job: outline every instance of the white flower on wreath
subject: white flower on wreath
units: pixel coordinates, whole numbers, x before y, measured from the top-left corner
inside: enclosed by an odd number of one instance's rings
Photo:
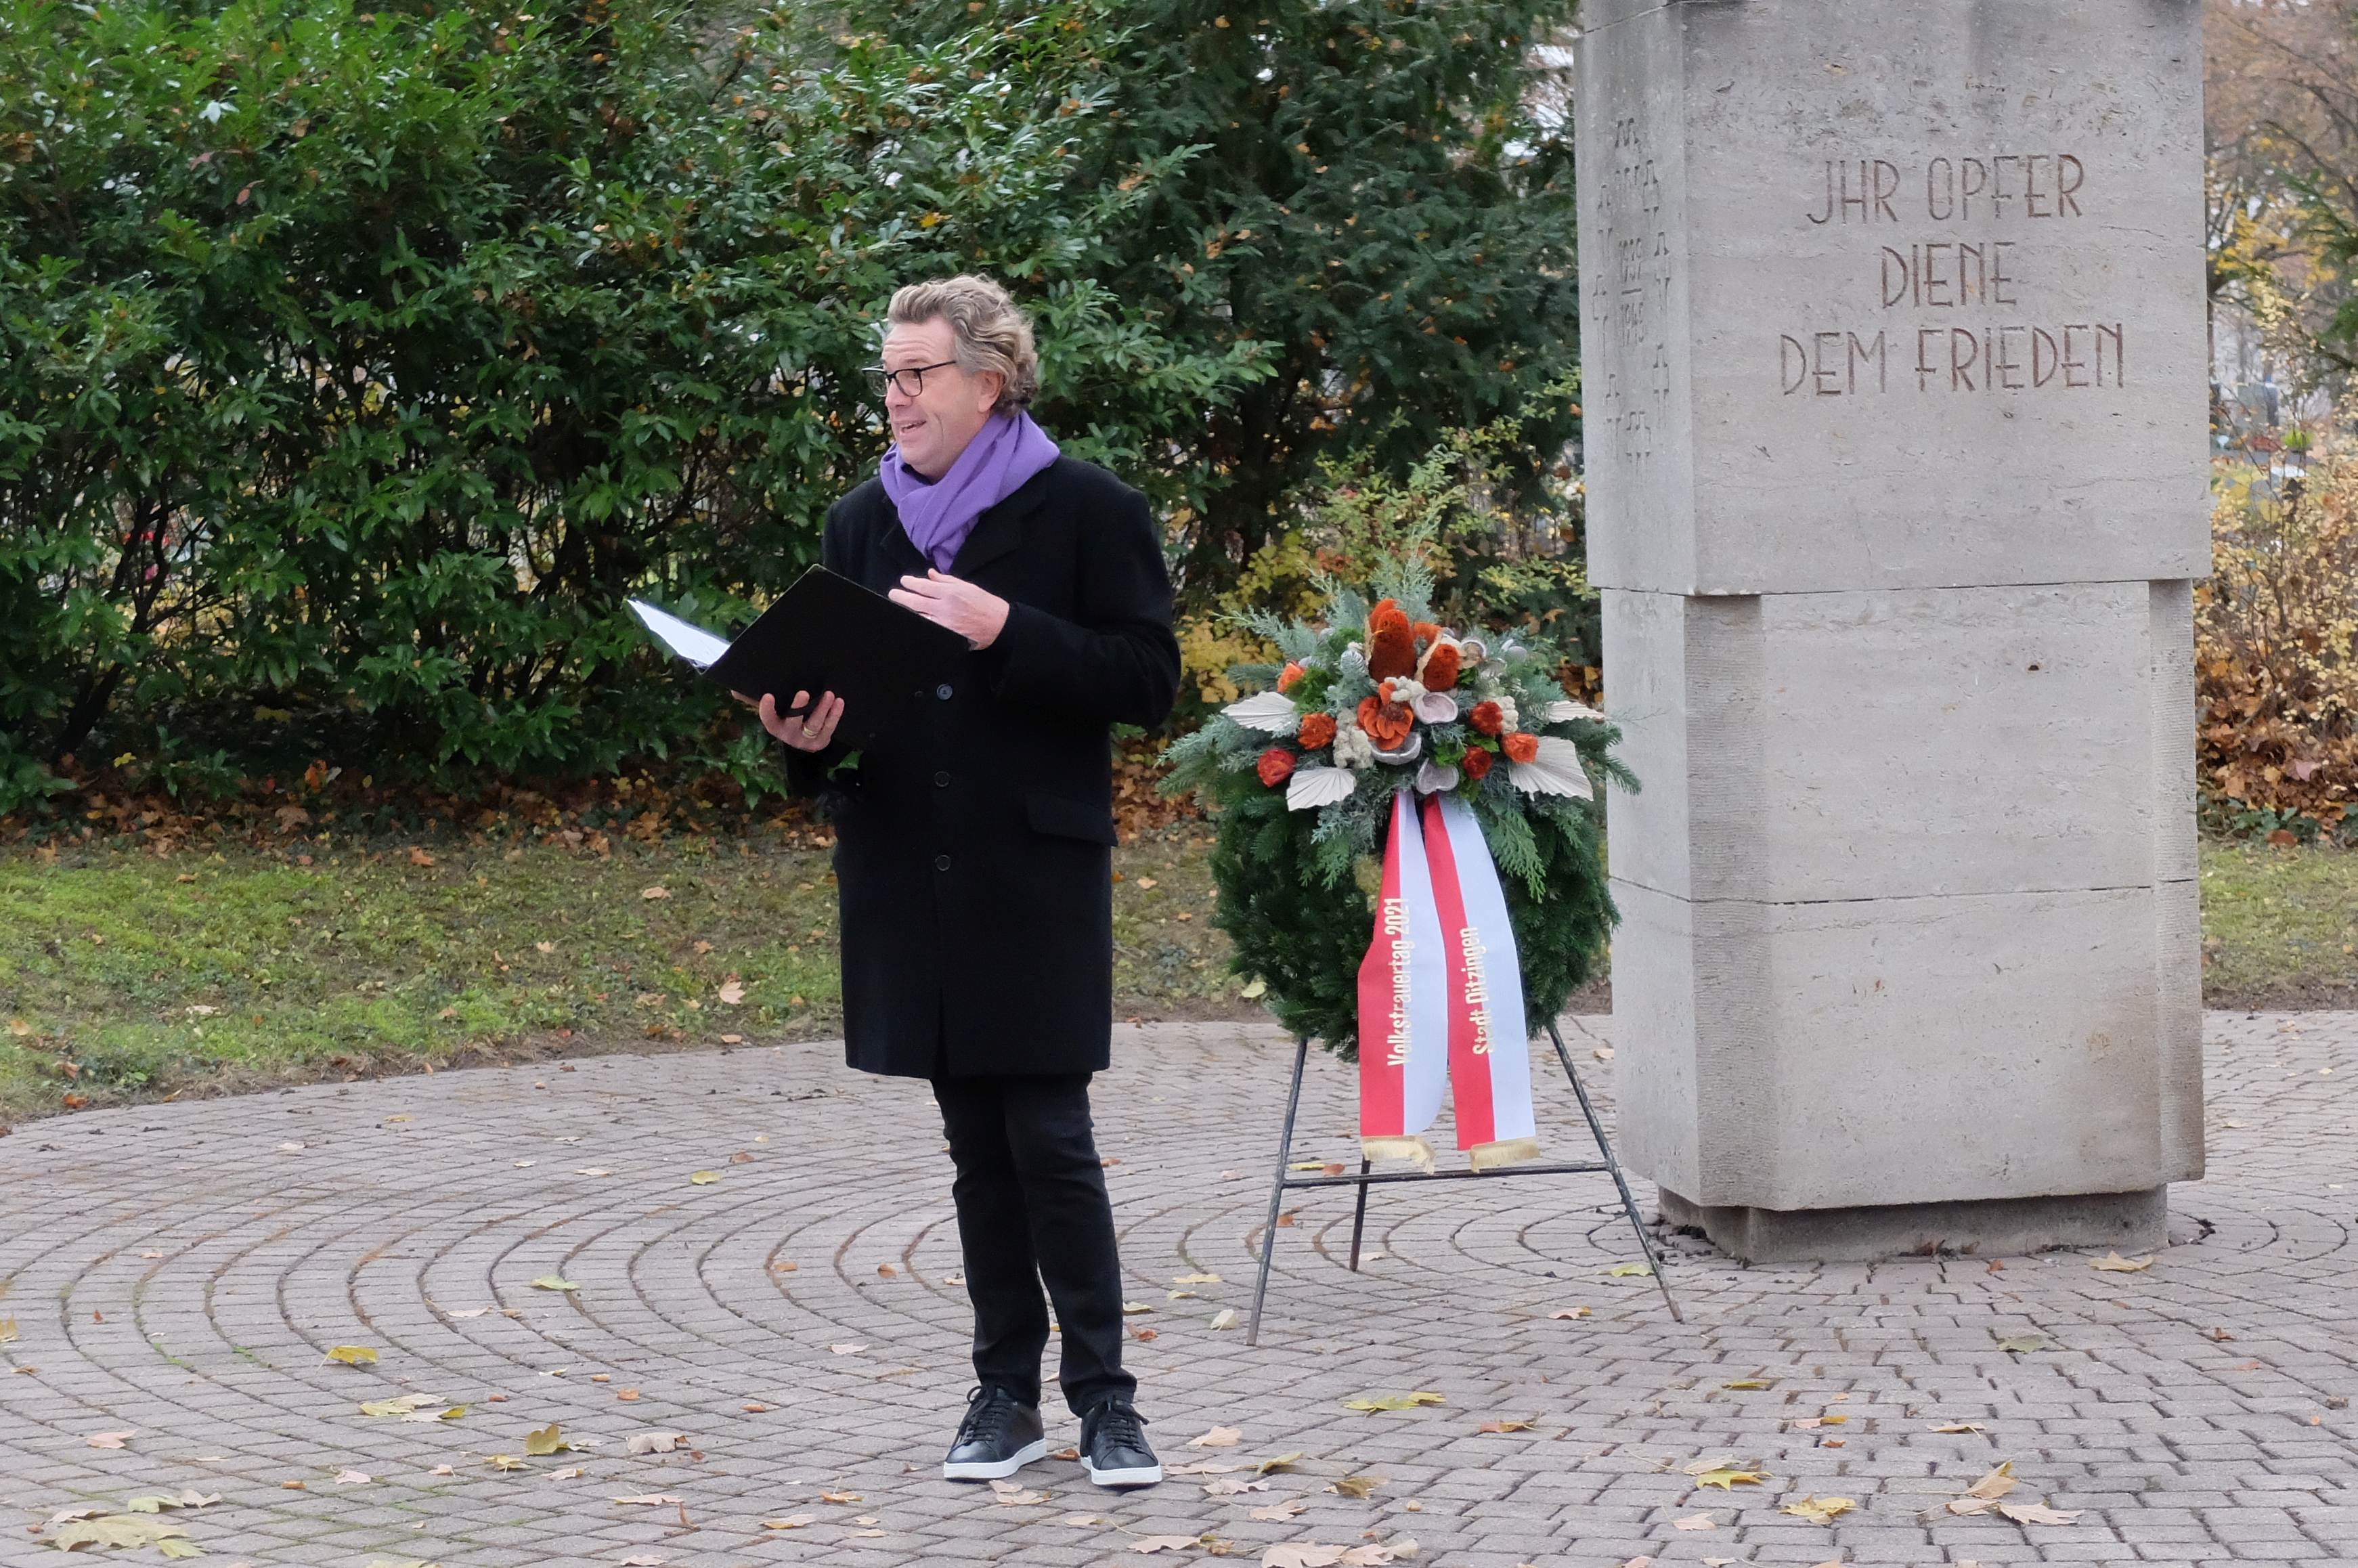
[[[1502,695],[1496,699],[1500,711],[1502,720],[1507,730],[1511,730],[1520,729],[1520,717],[1518,704],[1511,696]]]
[[[1339,723],[1332,749],[1335,762],[1339,765],[1355,769],[1371,767],[1375,762],[1375,750],[1372,742],[1356,722],[1347,719]]]

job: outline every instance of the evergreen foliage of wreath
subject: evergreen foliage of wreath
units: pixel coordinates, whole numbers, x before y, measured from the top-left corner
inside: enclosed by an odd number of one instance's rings
[[[1482,638],[1456,636],[1424,621],[1432,581],[1419,566],[1393,566],[1372,585],[1379,600],[1330,584],[1327,625],[1252,616],[1250,628],[1278,648],[1286,664],[1237,666],[1230,674],[1241,689],[1260,688],[1172,747],[1168,790],[1195,793],[1215,814],[1216,921],[1234,944],[1233,971],[1266,984],[1265,1005],[1288,1030],[1355,1060],[1357,1044],[1357,970],[1373,937],[1383,835],[1398,790],[1445,791],[1471,806],[1498,869],[1516,937],[1528,1021],[1536,1028],[1595,973],[1618,916],[1606,888],[1598,780],[1634,791],[1637,782],[1611,753],[1619,733],[1595,711],[1568,701],[1555,679],[1556,657],[1542,643],[1509,636],[1493,652]]]

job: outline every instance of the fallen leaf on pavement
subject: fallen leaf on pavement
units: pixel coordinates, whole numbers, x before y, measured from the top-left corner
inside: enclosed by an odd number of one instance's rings
[[[2040,1504],[2000,1504],[1996,1510],[2005,1517],[2021,1524],[2069,1525],[2076,1521],[2078,1510],[2057,1510]]]
[[[1532,1430],[1532,1421],[1515,1419],[1503,1419],[1482,1422],[1477,1428],[1478,1433],[1492,1434],[1501,1434]]]
[[[990,1482],[994,1503],[1004,1506],[1022,1506],[1044,1503],[1048,1500],[1044,1494],[1025,1487],[1016,1482],[1000,1479]]]
[[[2028,1354],[2043,1349],[2047,1344],[2040,1336],[2021,1336],[1997,1341],[1997,1348],[2012,1354]]]
[[[377,1364],[378,1353],[374,1348],[354,1346],[335,1346],[326,1351],[324,1358],[327,1362],[355,1366]]]
[[[762,1520],[763,1529],[775,1530],[787,1530],[804,1528],[817,1521],[818,1516],[807,1514],[798,1514],[784,1518]]]
[[[1123,1543],[1121,1549],[1147,1555],[1164,1551],[1187,1551],[1199,1545],[1197,1537],[1180,1535],[1155,1535],[1133,1538]],[[1089,1522],[1097,1522],[1092,1518]]]
[[[1222,1277],[1216,1273],[1195,1272],[1173,1277],[1173,1282],[1178,1284],[1195,1284],[1221,1282]]]
[[[124,1448],[125,1442],[136,1434],[135,1431],[128,1431],[101,1433],[89,1435],[85,1440],[88,1445],[95,1449],[118,1450]]]
[[[1855,1508],[1855,1499],[1838,1497],[1818,1498],[1806,1496],[1796,1501],[1783,1506],[1779,1512],[1805,1519],[1821,1525],[1830,1525],[1835,1518]]]
[[[553,1422],[544,1428],[528,1432],[525,1441],[525,1452],[527,1456],[546,1456],[570,1449],[571,1445],[562,1438],[558,1423]]]
[[[846,1505],[863,1500],[860,1494],[840,1491],[827,1491],[821,1494],[820,1500],[830,1504]]]
[[[1340,1477],[1325,1489],[1343,1496],[1363,1499],[1370,1496],[1375,1488],[1385,1483],[1386,1478],[1370,1475],[1358,1475]]]
[[[1256,1475],[1268,1475],[1292,1470],[1303,1456],[1303,1451],[1293,1451],[1258,1461],[1252,1467]]]
[[[389,1400],[363,1402],[358,1407],[362,1414],[372,1417],[405,1417],[440,1401],[440,1396],[428,1394],[409,1394]]]
[[[712,1184],[719,1179],[719,1173],[711,1170],[700,1170],[692,1173],[690,1179],[691,1184]]]
[[[1745,1379],[1724,1382],[1721,1386],[1723,1390],[1766,1390],[1773,1385],[1770,1380],[1757,1379]]]
[[[1283,1522],[1303,1510],[1305,1504],[1298,1498],[1287,1498],[1276,1503],[1253,1508],[1248,1510],[1248,1517],[1255,1521]]]
[[[1225,1308],[1215,1314],[1209,1325],[1216,1330],[1224,1330],[1233,1327],[1237,1322],[1238,1315],[1235,1308]]]
[[[1747,1469],[1714,1468],[1697,1474],[1694,1478],[1698,1487],[1716,1487],[1725,1491],[1732,1490],[1734,1485],[1760,1485],[1765,1477],[1765,1473]]]
[[[1270,1484],[1264,1480],[1247,1481],[1236,1478],[1221,1477],[1206,1482],[1203,1488],[1207,1496],[1228,1496],[1267,1490]]]
[[[862,1344],[835,1344],[828,1346],[831,1353],[840,1356],[855,1355],[864,1351],[869,1347]]]
[[[1404,1393],[1364,1395],[1357,1399],[1345,1401],[1345,1409],[1364,1412],[1405,1411],[1422,1406],[1445,1404],[1444,1395],[1425,1390]]]
[[[1237,1445],[1240,1440],[1241,1433],[1239,1428],[1217,1425],[1206,1433],[1190,1441],[1187,1446],[1199,1447],[1225,1447]]]
[[[193,1488],[188,1488],[177,1496],[157,1495],[135,1497],[126,1500],[125,1507],[129,1511],[138,1513],[153,1513],[174,1509],[207,1507],[221,1501],[221,1496],[201,1494]],[[97,1509],[81,1509],[52,1517],[52,1522],[63,1517],[89,1517],[97,1513]]]
[[[372,1476],[357,1470],[349,1468],[339,1471],[334,1479],[334,1484],[340,1486],[370,1484],[373,1480]]]
[[[1673,1528],[1680,1530],[1693,1531],[1712,1530],[1717,1528],[1711,1515],[1704,1513],[1672,1520]]]
[[[618,1505],[635,1506],[665,1506],[680,1504],[682,1498],[667,1494],[643,1494],[644,1495],[618,1496],[611,1498],[611,1501]]]
[[[496,1470],[510,1472],[521,1470],[527,1468],[517,1456],[503,1454],[494,1454],[486,1456],[485,1462]]]
[[[676,1451],[685,1445],[684,1434],[657,1432],[643,1432],[630,1435],[627,1441],[627,1452],[633,1455]]]
[[[1550,1314],[1552,1320],[1563,1320],[1582,1318],[1593,1315],[1592,1309],[1585,1306],[1558,1310]]]
[[[2090,1266],[2098,1271],[2120,1272],[2142,1271],[2149,1269],[2155,1260],[2152,1257],[2132,1260],[2125,1258],[2115,1250],[2102,1258],[2092,1260]]]
[[[51,1545],[69,1552],[82,1544],[111,1548],[135,1548],[155,1544],[168,1556],[190,1556],[198,1554],[186,1540],[188,1532],[182,1527],[150,1517],[118,1513],[66,1524],[48,1537]]]
[[[1653,1272],[1652,1265],[1643,1262],[1627,1262],[1610,1267],[1605,1271],[1607,1277],[1637,1277],[1650,1276]]]
[[[1275,1544],[1267,1549],[1261,1561],[1263,1568],[1334,1568],[1342,1562],[1342,1547],[1311,1542]]]
[[[530,1282],[534,1288],[556,1292],[571,1292],[579,1289],[578,1284],[557,1275],[547,1275],[534,1279]]]
[[[658,1568],[667,1561],[664,1557],[651,1554],[636,1554],[619,1560],[619,1568]]]
[[[1981,1424],[1965,1422],[1950,1422],[1931,1426],[1928,1430],[1935,1433],[1951,1434],[1959,1434],[1981,1432],[1985,1429]]]

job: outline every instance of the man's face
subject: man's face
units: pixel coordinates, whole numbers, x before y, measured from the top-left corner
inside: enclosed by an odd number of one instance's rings
[[[890,429],[904,464],[929,479],[940,480],[986,423],[1001,389],[1002,378],[995,373],[969,373],[949,362],[955,356],[955,333],[946,320],[892,325],[882,345],[882,362],[888,371],[934,366],[924,374],[922,391],[913,398],[889,384],[883,402]]]

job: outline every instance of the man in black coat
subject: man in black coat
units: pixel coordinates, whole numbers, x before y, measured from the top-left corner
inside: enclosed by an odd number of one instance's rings
[[[1062,1325],[1061,1389],[1082,1424],[1082,1461],[1101,1486],[1148,1486],[1162,1478],[1121,1366],[1122,1298],[1114,1227],[1087,1106],[1088,1076],[1109,1066],[1111,1020],[1110,724],[1160,725],[1181,675],[1165,563],[1145,499],[1099,467],[1061,456],[1024,412],[1037,384],[1036,356],[1024,316],[995,283],[963,276],[904,287],[893,298],[877,382],[895,440],[882,470],[829,509],[823,564],[964,634],[972,649],[956,670],[852,760],[832,742],[841,699],[795,693],[793,715],[763,697],[764,727],[787,745],[791,784],[827,803],[836,830],[847,1057],[854,1068],[931,1079],[950,1145],[979,1382],[944,1465],[952,1479],[1003,1478],[1048,1451],[1039,1411],[1041,1357],[1051,1331],[1042,1282]]]

